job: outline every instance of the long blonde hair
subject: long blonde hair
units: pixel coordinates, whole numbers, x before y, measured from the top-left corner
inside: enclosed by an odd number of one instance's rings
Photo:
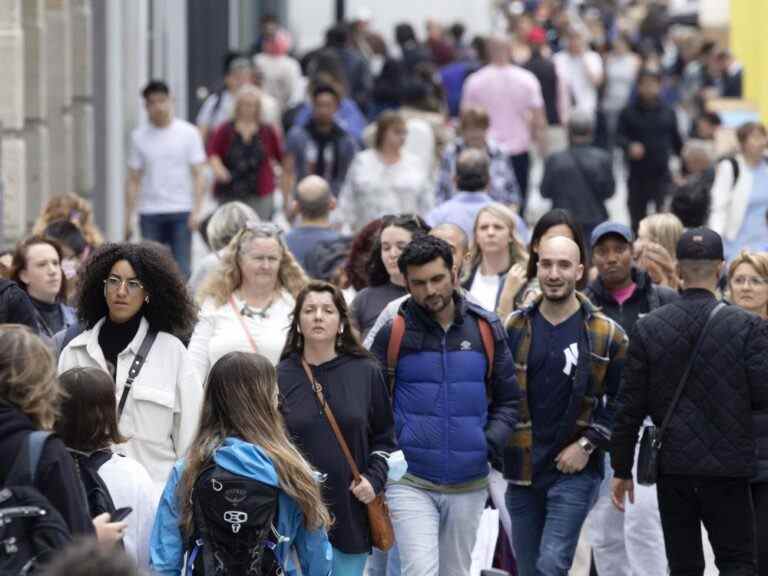
[[[650,240],[664,247],[672,258],[675,259],[677,243],[682,235],[684,230],[683,224],[678,217],[671,213],[657,213],[646,217],[641,220],[639,225],[649,234]]]
[[[476,216],[473,228],[473,240],[469,255],[470,265],[466,271],[466,278],[473,273],[481,263],[482,259],[482,251],[478,245],[476,240],[478,223],[483,214],[487,213],[501,220],[508,228],[510,237],[509,250],[510,266],[516,263],[526,266],[528,261],[528,255],[525,246],[519,238],[516,229],[516,221],[513,213],[511,209],[498,202],[494,202],[485,206],[479,210]]]
[[[192,495],[196,479],[216,450],[227,437],[235,437],[256,446],[265,452],[275,467],[280,488],[294,501],[303,514],[305,527],[309,529],[328,528],[331,524],[331,517],[323,501],[319,484],[314,471],[288,437],[283,419],[278,407],[278,393],[275,369],[267,359],[256,353],[232,352],[225,355],[214,364],[209,375],[197,434],[189,449],[185,468],[177,488],[177,498],[181,507],[180,524],[187,537],[192,535]]]
[[[285,244],[281,230],[275,225],[268,223],[248,223],[230,242],[225,251],[219,266],[208,275],[198,293],[197,299],[201,304],[206,298],[211,298],[219,305],[225,304],[234,291],[240,287],[243,280],[240,268],[239,261],[243,246],[248,242],[256,238],[270,238],[275,240],[280,247],[282,254],[278,274],[278,285],[295,297],[308,282],[308,278]]]
[[[15,406],[33,421],[39,429],[52,429],[56,419],[63,393],[56,376],[56,365],[52,353],[45,344],[29,327],[15,324],[0,325],[0,399]]]

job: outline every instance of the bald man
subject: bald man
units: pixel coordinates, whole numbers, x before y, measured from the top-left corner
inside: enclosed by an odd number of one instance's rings
[[[302,179],[297,186],[295,204],[293,212],[299,214],[301,218],[301,224],[291,229],[286,235],[285,239],[289,249],[302,267],[306,268],[305,261],[307,257],[318,243],[333,241],[339,238],[338,232],[331,228],[330,214],[336,205],[336,201],[326,180],[316,175],[311,175]]]
[[[507,321],[508,341],[517,366],[522,397],[519,422],[504,453],[504,474],[509,483],[507,491],[507,507],[512,523],[512,535],[520,576],[566,576],[571,566],[581,527],[597,497],[603,474],[603,450],[608,447],[614,411],[613,400],[618,390],[627,344],[625,332],[576,291],[576,284],[585,273],[577,244],[565,237],[555,237],[542,242],[539,248],[538,278],[543,294],[529,306],[514,312]]]

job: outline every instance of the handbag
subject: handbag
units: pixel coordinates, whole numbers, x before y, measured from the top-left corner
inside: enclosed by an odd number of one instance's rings
[[[394,543],[394,532],[391,522],[387,505],[383,493],[381,493],[366,505],[367,509],[372,542],[373,546],[383,551],[389,550]],[[322,407],[327,420],[350,466],[355,484],[362,480],[357,466],[330,407],[326,402],[323,393],[321,384],[315,379],[308,363],[302,358],[302,366]]]
[[[681,396],[700,348],[705,335],[712,321],[720,310],[725,307],[725,303],[720,302],[711,311],[703,328],[696,342],[683,375],[677,387],[675,394],[662,422],[661,427],[649,426],[645,427],[640,443],[637,468],[637,483],[644,486],[651,486],[655,484],[658,478],[659,470],[659,456],[663,441],[663,437],[675,408]]]

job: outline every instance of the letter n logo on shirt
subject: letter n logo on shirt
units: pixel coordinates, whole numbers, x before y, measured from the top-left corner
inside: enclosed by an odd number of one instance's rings
[[[577,366],[578,360],[578,343],[573,343],[568,347],[563,350],[565,358],[565,365],[563,369],[564,374],[570,376],[573,368]]]

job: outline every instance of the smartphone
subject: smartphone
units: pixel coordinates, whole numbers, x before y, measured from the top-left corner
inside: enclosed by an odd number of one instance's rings
[[[111,514],[111,522],[120,522],[124,520],[128,515],[130,515],[133,509],[130,507],[118,508],[115,512]]]

